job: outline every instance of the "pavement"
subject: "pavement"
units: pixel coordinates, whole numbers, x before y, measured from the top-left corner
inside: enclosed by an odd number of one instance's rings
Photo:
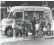
[[[45,36],[41,38],[33,38],[32,36],[28,36],[30,37],[24,39],[23,37],[17,37],[5,38],[1,38],[0,40],[0,44],[5,43],[13,42],[11,43],[18,41],[24,41],[37,39],[42,39],[42,40],[46,39],[50,39],[54,38],[54,36]]]
[[[42,38],[33,38],[31,35],[28,36],[29,37],[24,39],[23,37],[8,37],[4,35],[2,36],[2,38],[0,38],[0,45],[18,45],[19,44],[19,45],[39,45],[41,44],[44,45],[44,44],[49,45],[53,43],[54,44],[54,36],[44,36]],[[47,42],[49,42],[47,43]],[[48,44],[48,43],[50,43]],[[52,40],[53,39],[53,40]],[[51,41],[52,41],[52,42]],[[40,43],[39,43],[40,42]]]
[[[11,42],[18,41],[22,41],[23,38],[17,38],[11,37],[13,38],[6,38],[0,39],[0,43]]]
[[[8,42],[4,42],[0,44],[3,45],[54,45],[54,38],[52,39],[47,39],[41,38],[29,39],[30,40],[22,39],[24,40],[20,39],[19,41],[19,38],[14,38],[16,39],[12,38],[12,41],[14,39],[16,41]],[[10,40],[9,38],[7,41]],[[5,40],[6,40],[6,39],[5,38]],[[17,41],[17,39],[18,39],[18,40]]]

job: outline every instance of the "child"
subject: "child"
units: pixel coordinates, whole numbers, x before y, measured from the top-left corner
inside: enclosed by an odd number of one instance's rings
[[[37,37],[38,35],[38,34],[40,26],[39,22],[38,21],[35,25],[35,30]]]
[[[28,37],[28,23],[26,23],[26,37]]]
[[[26,32],[27,34],[26,30],[27,32],[26,22],[24,21],[22,26],[23,32],[23,39],[24,37],[24,40],[27,35]]]
[[[20,24],[19,23],[18,28],[20,36],[21,38],[22,36],[22,28]]]
[[[44,26],[43,31],[44,35],[47,35],[47,28],[48,27]]]

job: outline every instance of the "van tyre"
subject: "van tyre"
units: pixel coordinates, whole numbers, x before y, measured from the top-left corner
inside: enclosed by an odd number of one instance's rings
[[[5,35],[9,37],[13,37],[13,31],[11,27],[10,27],[6,29],[5,34]]]

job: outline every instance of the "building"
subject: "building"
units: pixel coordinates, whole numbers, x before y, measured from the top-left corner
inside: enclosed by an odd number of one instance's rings
[[[1,19],[5,18],[5,16],[7,12],[7,10],[6,5],[4,1],[1,1]]]

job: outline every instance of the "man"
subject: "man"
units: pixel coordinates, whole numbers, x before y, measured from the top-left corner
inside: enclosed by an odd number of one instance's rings
[[[22,30],[23,34],[24,39],[26,39],[24,38],[28,36],[27,33],[26,21],[24,21],[22,25],[23,27],[22,26],[23,32]]]
[[[32,33],[33,37],[35,34],[35,25],[36,23],[35,16],[32,21],[33,30]]]
[[[26,23],[26,29],[27,27],[26,33],[26,37],[28,37],[28,23]]]
[[[43,28],[45,24],[45,20],[44,17],[40,24],[41,30],[42,32],[43,30]]]

